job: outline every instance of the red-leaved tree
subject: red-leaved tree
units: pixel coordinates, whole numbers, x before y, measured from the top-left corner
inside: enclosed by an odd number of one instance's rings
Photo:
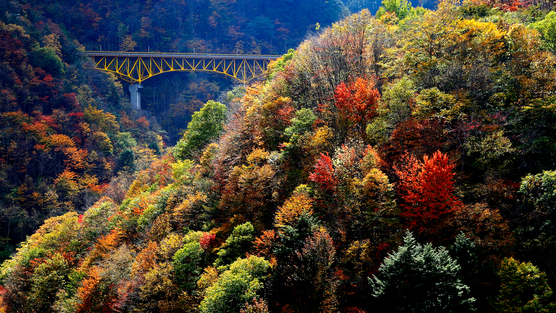
[[[376,79],[369,79],[357,78],[355,81],[347,83],[342,83],[337,86],[334,94],[335,102],[340,118],[348,123],[349,125],[369,122],[376,114],[377,105],[380,98],[379,92],[375,87],[376,83]]]
[[[335,191],[338,183],[334,170],[331,157],[326,153],[321,153],[319,158],[314,166],[315,171],[310,174],[309,179],[313,182],[317,184],[321,189],[328,191]]]
[[[445,226],[445,219],[448,218],[449,214],[462,205],[461,201],[454,195],[453,176],[453,172],[454,164],[452,164],[446,154],[436,151],[432,157],[425,155],[422,162],[411,155],[406,155],[402,160],[402,166],[395,166],[395,171],[399,179],[397,186],[397,192],[403,201],[400,205],[402,209],[401,217],[405,219],[406,225],[410,230],[426,237],[438,235]]]

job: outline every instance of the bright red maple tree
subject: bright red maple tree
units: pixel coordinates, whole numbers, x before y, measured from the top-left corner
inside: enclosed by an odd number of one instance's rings
[[[315,183],[324,190],[331,191],[335,191],[338,183],[337,178],[335,174],[333,165],[331,157],[326,153],[321,153],[319,158],[314,166],[315,171],[310,174],[309,177],[310,180]]]
[[[453,172],[454,165],[449,159],[447,155],[437,151],[430,157],[425,155],[422,162],[411,155],[406,155],[401,161],[406,164],[399,167],[395,166],[395,171],[399,179],[397,186],[398,195],[404,200],[400,205],[403,211],[400,216],[406,220],[406,226],[412,231],[422,234],[437,235],[444,225],[444,220],[448,214],[452,212],[462,205],[461,201],[454,195],[453,176]]]
[[[334,95],[335,101],[335,105],[341,118],[350,122],[351,123],[365,123],[369,121],[377,114],[376,110],[380,96],[379,91],[375,88],[376,80],[372,79],[357,78],[355,81],[347,83],[342,83],[337,86]]]

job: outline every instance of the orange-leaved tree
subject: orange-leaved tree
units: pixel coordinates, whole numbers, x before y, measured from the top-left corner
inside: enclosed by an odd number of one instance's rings
[[[425,236],[436,236],[445,226],[445,220],[449,214],[462,205],[461,201],[454,195],[453,176],[453,171],[454,165],[444,153],[437,151],[430,157],[425,155],[422,162],[412,155],[406,155],[402,160],[402,165],[393,167],[399,179],[397,186],[397,192],[403,201],[400,205],[402,209],[401,217],[405,219],[407,227],[412,231]]]
[[[376,79],[357,78],[356,80],[348,83],[347,84],[343,82],[337,86],[334,93],[335,105],[338,110],[339,116],[341,120],[340,123],[348,127],[368,123],[377,113],[376,111],[380,97],[380,93],[375,87],[376,83]]]

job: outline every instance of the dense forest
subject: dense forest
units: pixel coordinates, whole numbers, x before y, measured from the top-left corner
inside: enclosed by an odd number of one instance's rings
[[[272,1],[250,0],[196,0],[192,1],[176,0],[148,0],[108,1],[104,0],[50,1],[30,0],[21,5],[32,23],[39,21],[51,21],[61,26],[87,50],[122,51],[143,51],[251,54],[282,54],[298,45],[309,31],[314,31],[320,25],[327,26],[348,14],[350,6],[357,10],[368,5],[378,7],[379,3],[368,1],[353,1],[344,3],[339,0]],[[192,113],[201,108],[206,101],[217,99],[221,92],[230,88],[235,82],[215,74],[179,73],[158,76],[146,82],[142,91],[143,107],[156,116],[159,123],[167,133],[169,144],[174,145],[179,138],[180,130],[185,129]],[[0,3],[0,12],[9,11],[13,17],[18,17],[10,1],[5,1],[8,7],[5,11]],[[124,90],[128,89],[124,82]]]
[[[45,219],[71,211],[82,212],[106,193],[125,195],[125,191],[119,190],[118,181],[132,180],[132,173],[137,169],[144,169],[163,148],[163,132],[155,120],[139,115],[134,111],[122,91],[121,84],[112,77],[83,68],[82,48],[63,28],[49,20],[29,20],[24,7],[14,6],[14,11],[1,11],[5,15],[0,24],[0,259],[4,260],[15,250],[15,246],[38,228]],[[117,173],[121,174],[119,180],[110,181]]]
[[[10,12],[7,22],[18,24],[18,16],[25,16],[34,24],[40,21],[54,23],[63,28],[87,50],[122,51],[142,51],[250,54],[263,54],[280,55],[297,46],[305,37],[307,33],[329,25],[352,12],[357,12],[364,8],[376,13],[381,3],[377,0],[306,0],[302,1],[282,0],[274,1],[252,0],[196,0],[192,1],[176,0],[148,0],[108,1],[104,0],[46,1],[28,0],[19,8],[13,4],[21,1],[6,1],[0,4],[0,12]],[[215,74],[181,73],[157,76],[146,82],[142,91],[143,107],[157,117],[157,121],[167,133],[167,142],[173,146],[179,139],[180,131],[184,130],[190,120],[190,116],[208,100],[216,100],[221,92],[231,88],[235,82]],[[425,1],[419,5],[432,8],[434,3]],[[128,87],[124,81],[124,91]]]
[[[174,6],[208,5],[209,1],[143,1],[139,2],[99,1],[72,5],[10,2],[5,21],[0,23],[1,85],[0,177],[2,181],[1,236],[8,239],[16,229],[21,239],[31,228],[42,225],[12,252],[6,241],[6,259],[0,267],[0,312],[398,312],[556,312],[556,253],[556,13],[551,2],[468,0],[441,0],[433,10],[402,0],[383,0],[379,9],[349,14],[349,4],[355,7],[364,1],[276,1],[271,4],[213,0],[210,8],[227,8],[202,15],[183,9],[190,15],[172,17]],[[254,38],[242,48],[285,54],[270,65],[265,78],[248,86],[237,86],[220,97],[208,97],[193,115],[175,147],[164,147],[168,137],[156,120],[131,111],[120,83],[111,76],[81,68],[80,43],[96,32],[106,36],[105,49],[122,48],[122,43],[138,44],[142,22],[110,38],[110,21],[124,21],[129,9],[164,15],[152,17],[146,41],[186,47],[189,40],[203,48],[228,52],[227,43]],[[305,12],[317,10],[324,16],[289,31],[292,37],[310,35],[294,49],[279,51],[284,46],[264,40],[268,27],[253,36],[255,16],[277,16],[291,22],[308,16],[288,7],[311,3]],[[238,28],[243,34],[235,40],[220,30],[210,41],[198,31],[210,28],[213,21],[222,29]],[[180,32],[166,34],[166,21],[190,39],[175,43]],[[99,27],[80,28],[90,14]],[[89,13],[73,20],[76,11]]]
[[[235,83],[217,75],[189,73],[166,74],[148,81],[143,92],[143,105],[150,111],[134,112],[129,105],[126,82],[88,69],[88,61],[81,53],[86,50],[191,52],[216,51],[222,53],[262,53],[283,53],[286,45],[298,45],[309,28],[315,30],[317,21],[327,26],[345,15],[351,4],[337,1],[317,3],[281,3],[301,15],[286,14],[265,1],[193,1],[13,1],[0,1],[0,139],[0,262],[14,252],[16,246],[39,227],[45,219],[71,211],[82,213],[104,194],[121,199],[133,180],[135,171],[144,169],[168,145],[174,145],[190,120],[190,116],[207,101],[215,99]],[[308,14],[316,6],[322,6],[322,14]],[[245,47],[230,47],[231,42],[245,42]],[[364,6],[367,2],[359,1],[353,5]],[[268,25],[259,25],[262,18]],[[276,46],[268,46],[271,40]]]

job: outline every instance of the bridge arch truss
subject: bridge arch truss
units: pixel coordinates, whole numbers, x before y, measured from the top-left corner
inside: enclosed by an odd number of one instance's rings
[[[89,51],[85,53],[94,61],[94,68],[105,71],[114,73],[123,80],[133,84],[140,84],[147,79],[160,74],[172,72],[185,71],[197,71],[217,73],[225,75],[236,79],[244,83],[261,76],[266,70],[270,61],[278,58],[280,56],[268,55],[237,55],[215,54],[185,54],[163,53],[142,53]]]

